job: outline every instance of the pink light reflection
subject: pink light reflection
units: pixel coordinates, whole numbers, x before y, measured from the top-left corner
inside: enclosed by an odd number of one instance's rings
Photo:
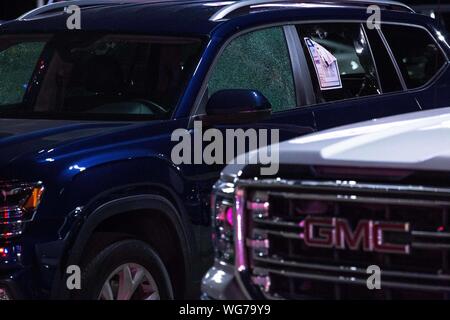
[[[236,266],[239,272],[246,270],[245,250],[244,235],[243,220],[244,216],[244,191],[241,189],[237,189],[235,197],[236,219],[236,233],[235,237],[236,241],[235,240],[236,250]]]
[[[228,207],[226,211],[226,219],[228,223],[232,228],[234,224],[233,221],[233,211],[232,207]]]

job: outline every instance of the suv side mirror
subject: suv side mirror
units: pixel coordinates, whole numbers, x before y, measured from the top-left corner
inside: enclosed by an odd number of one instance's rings
[[[206,117],[201,119],[211,124],[242,123],[254,122],[268,118],[271,114],[272,110],[272,106],[265,96],[260,92],[256,90],[238,89],[231,89],[227,90],[221,90],[215,93],[210,97],[206,106]]]

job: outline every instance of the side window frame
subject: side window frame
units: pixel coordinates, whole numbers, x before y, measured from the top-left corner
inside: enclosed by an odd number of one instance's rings
[[[257,90],[264,94],[268,100],[272,105],[272,113],[276,113],[295,108],[298,103],[298,96],[295,84],[293,65],[287,42],[285,31],[283,26],[273,26],[242,34],[232,40],[225,49],[212,70],[212,74],[208,81],[207,93],[209,98],[218,91],[226,89],[252,89]]]
[[[372,47],[370,39],[366,31],[366,25],[365,27],[364,23],[360,23],[360,27],[368,44],[368,46],[372,60],[373,61],[376,74],[376,76],[381,96],[383,93],[383,86],[381,82],[379,73],[378,68],[377,61],[375,58]],[[392,56],[391,59],[392,61]]]
[[[397,75],[403,89],[399,91],[383,93],[381,83],[379,83],[381,94],[362,97],[358,97],[335,101],[333,102],[341,102],[358,99],[405,93],[419,91],[431,85],[447,68],[450,64],[450,58],[430,30],[424,26],[415,24],[396,22],[382,22],[382,25],[396,25],[422,29],[426,31],[433,40],[444,57],[446,62],[441,67],[428,82],[421,86],[416,88],[408,88],[391,48],[381,29],[376,29],[382,41],[385,48],[388,52],[391,61],[396,71]],[[367,26],[365,21],[357,20],[312,20],[310,21],[304,21],[293,23],[293,25],[301,27],[302,25],[314,23],[350,23],[361,24],[368,42],[369,48],[371,48],[370,40],[366,31]],[[332,102],[315,102],[312,104],[305,105],[302,107],[314,107],[324,105]],[[303,49],[301,48],[300,39],[297,33],[299,48],[299,54],[305,57]],[[371,50],[372,59],[374,62],[375,68],[377,68],[377,62],[373,55],[372,48]],[[315,93],[312,87],[310,87],[315,98]],[[312,84],[312,78],[311,80],[311,86]],[[377,75],[379,79],[378,72]]]
[[[370,41],[365,29],[365,22],[358,20],[311,20],[313,21],[300,22],[295,24],[296,28],[302,29],[302,26],[310,24],[353,24],[359,26],[363,32],[369,48],[371,58],[373,62],[376,74],[376,80],[381,94],[374,94],[366,96],[343,99],[323,102],[317,101],[316,91],[315,91],[312,78],[311,77],[311,73],[307,60],[305,50],[303,49],[298,31],[296,30],[299,43],[299,53],[305,57],[305,70],[308,70],[308,73],[311,80],[311,91],[313,95],[316,102],[312,104],[305,105],[304,107],[314,107],[323,105],[331,103],[339,103],[341,102],[380,96],[384,94],[382,91],[382,86],[381,84],[376,61],[373,53]],[[394,57],[390,56],[391,60]]]
[[[397,80],[398,80],[402,90],[387,92],[383,92],[383,88],[384,84],[382,84],[378,70],[378,65],[379,63],[375,56],[373,52],[371,41],[372,40],[368,33],[368,29],[367,24],[361,23],[363,31],[368,42],[369,47],[371,50],[371,54],[377,71],[377,75],[380,88],[381,95],[401,93],[407,91],[407,87],[405,86],[403,77],[390,47],[388,45],[387,41],[382,33],[380,29],[376,28],[374,30],[379,36],[383,46],[387,53],[390,61],[394,69],[397,76]]]
[[[404,92],[408,91],[408,89],[402,73],[396,59],[390,46],[381,29],[382,28],[377,28],[376,30],[380,37],[382,41],[384,46],[388,52],[388,54],[390,57],[391,61],[393,64],[397,74],[397,76],[399,79],[403,90],[400,92]]]
[[[307,59],[301,45],[300,39],[295,25],[287,25],[283,27],[290,56],[294,79],[297,100],[297,104],[295,108],[291,109],[292,110],[305,107],[316,104],[316,98],[314,91],[311,75],[308,68]]]
[[[241,36],[252,32],[256,32],[265,29],[278,27],[282,29],[288,50],[288,53],[291,67],[294,86],[296,106],[288,110],[280,111],[275,114],[278,114],[295,110],[299,108],[309,107],[302,102],[306,99],[315,101],[312,88],[312,81],[308,71],[307,76],[302,76],[305,72],[301,72],[303,67],[303,63],[306,63],[306,59],[301,48],[300,41],[294,24],[285,22],[283,23],[263,25],[243,30],[233,35],[223,43],[210,66],[201,86],[194,103],[194,106],[191,112],[188,128],[193,128],[193,123],[202,113],[202,109],[207,101],[207,93],[208,83],[211,77],[212,73],[224,51],[232,41]],[[306,79],[305,88],[300,84]],[[303,105],[298,105],[300,101]],[[303,59],[299,57],[303,55]],[[295,30],[295,36],[293,33]],[[308,89],[310,86],[311,90]]]
[[[381,29],[377,29],[378,32],[384,44],[387,49],[401,82],[404,89],[405,90],[400,92],[410,92],[419,91],[431,85],[443,72],[448,66],[450,61],[449,57],[436,38],[429,29],[423,26],[415,24],[402,23],[390,22],[382,22]],[[433,76],[427,82],[420,86],[415,88],[408,88],[405,80],[396,59],[394,54],[382,30],[382,24],[386,25],[397,26],[404,26],[412,28],[416,28],[424,30],[431,38],[444,57],[445,62]]]

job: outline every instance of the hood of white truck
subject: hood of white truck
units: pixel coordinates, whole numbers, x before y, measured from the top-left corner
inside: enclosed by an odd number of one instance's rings
[[[427,111],[423,111],[368,121],[336,128],[297,138],[278,144],[280,165],[287,164],[376,168],[399,168],[403,169],[445,171],[450,170],[450,108],[444,108]],[[224,174],[235,174],[245,166],[230,165],[225,169]],[[256,152],[251,152],[252,157],[256,157]]]

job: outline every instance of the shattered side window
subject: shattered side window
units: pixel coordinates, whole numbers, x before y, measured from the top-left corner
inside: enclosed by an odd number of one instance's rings
[[[219,59],[208,82],[208,93],[209,97],[217,91],[227,89],[247,89],[258,90],[270,101],[274,112],[290,109],[296,106],[295,90],[291,64],[288,50],[283,30],[281,27],[275,27],[244,34],[231,41],[222,54]]]
[[[0,105],[9,105],[21,103],[28,86],[30,80],[39,58],[45,45],[45,42],[24,42],[9,45],[4,50],[0,49]]]

